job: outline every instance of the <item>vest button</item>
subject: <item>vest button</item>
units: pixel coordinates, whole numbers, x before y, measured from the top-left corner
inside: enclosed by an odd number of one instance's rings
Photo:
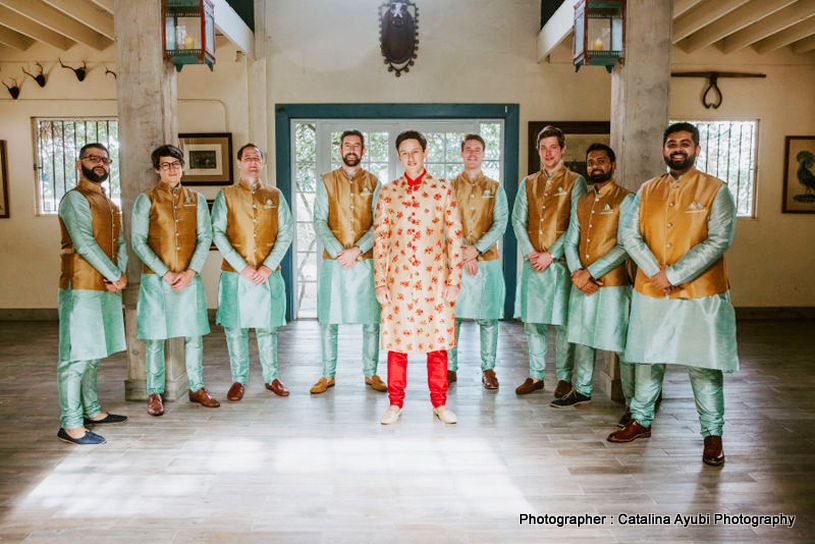
[[[590,256],[589,254],[586,254],[586,257],[587,259],[591,257]]]
[[[670,205],[668,206],[673,207],[674,205],[674,203],[672,202],[668,204]]]
[[[587,226],[590,228],[592,228],[593,225],[591,223]]]
[[[668,227],[672,227],[672,223],[667,223],[666,227],[667,226]]]
[[[668,248],[672,247],[672,246],[669,242],[667,245],[666,243],[666,248]]]
[[[591,239],[589,238],[587,238],[587,242],[591,242]]]

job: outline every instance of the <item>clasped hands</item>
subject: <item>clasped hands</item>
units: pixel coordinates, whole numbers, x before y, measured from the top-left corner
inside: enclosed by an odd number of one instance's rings
[[[550,252],[539,252],[533,251],[527,254],[527,258],[533,269],[539,272],[544,272],[554,260],[554,258]]]
[[[162,276],[163,280],[170,285],[173,291],[180,291],[187,287],[192,280],[196,273],[196,271],[192,269],[188,269],[181,272],[175,272],[169,271]]]
[[[571,274],[571,278],[574,285],[582,292],[586,295],[592,295],[605,284],[600,280],[594,279],[586,269],[579,269]]]
[[[462,252],[463,266],[466,273],[473,276],[477,274],[478,270],[478,263],[477,258],[479,254],[477,248],[473,245],[462,245]]]
[[[375,289],[375,294],[378,302],[383,306],[387,305],[391,303],[391,299],[389,290],[387,286],[380,286]],[[459,295],[460,287],[448,285],[445,289],[444,296],[444,300],[451,303],[455,301]]]
[[[265,283],[269,276],[273,273],[272,269],[264,265],[256,269],[248,265],[240,272],[240,275],[252,282],[259,285]]]
[[[336,258],[337,262],[343,267],[349,269],[353,267],[357,262],[358,257],[361,255],[362,251],[360,248],[356,246],[348,249],[345,249],[338,254]]]
[[[666,295],[680,288],[680,286],[674,285],[668,280],[666,272],[666,266],[660,265],[660,269],[658,273],[650,277],[650,280],[653,286],[663,291]]]
[[[119,277],[119,279],[114,282],[104,279],[104,284],[106,291],[111,292],[120,292],[126,287],[127,283],[127,279],[124,273]]]

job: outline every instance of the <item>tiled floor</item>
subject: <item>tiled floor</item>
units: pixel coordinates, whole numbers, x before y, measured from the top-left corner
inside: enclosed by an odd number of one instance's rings
[[[387,396],[364,387],[359,362],[355,360],[362,339],[359,327],[343,327],[337,385],[322,396],[311,396],[307,390],[320,375],[317,323],[304,321],[286,326],[280,333],[281,378],[293,394],[282,399],[263,389],[254,347],[251,377],[244,400],[235,404],[224,399],[230,381],[223,333],[218,327],[205,340],[205,380],[211,392],[224,403],[214,411],[182,401],[167,403],[164,417],[148,417],[143,403],[124,402],[125,361],[121,354],[106,360],[100,368],[99,386],[104,408],[131,416],[127,425],[98,429],[109,441],[98,447],[76,447],[57,441],[58,419],[55,374],[58,329],[55,323],[0,322],[0,542],[53,543],[337,543],[660,542],[815,542],[815,377],[812,322],[743,322],[739,328],[742,371],[726,377],[725,468],[715,469],[701,464],[702,441],[687,376],[683,369],[669,369],[664,388],[665,398],[650,439],[615,446],[604,441],[622,410],[603,398],[578,409],[556,410],[549,407],[554,379],[550,355],[546,391],[518,399],[513,389],[526,375],[525,341],[519,324],[502,324],[497,373],[502,385],[497,395],[481,389],[476,328],[468,323],[463,329],[459,381],[451,388],[448,404],[459,416],[459,424],[447,427],[431,416],[423,357],[411,357],[405,413],[398,424],[384,428],[377,421],[388,405]],[[657,523],[621,524],[620,513],[668,515],[718,513],[755,515],[796,514],[794,528],[719,524],[685,528]],[[605,523],[590,525],[520,525],[519,515],[607,515]]]

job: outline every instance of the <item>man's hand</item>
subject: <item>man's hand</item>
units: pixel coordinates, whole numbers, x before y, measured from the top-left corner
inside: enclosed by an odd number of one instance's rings
[[[531,265],[534,270],[541,272],[545,271],[548,266],[552,263],[554,259],[550,252],[531,252],[528,256]]]
[[[186,288],[190,283],[194,277],[196,273],[196,271],[192,269],[188,269],[180,273],[176,274],[176,281],[171,285],[172,289],[176,291],[180,291]]]
[[[583,291],[586,284],[590,283],[592,279],[591,274],[585,269],[579,269],[571,274],[571,278],[573,283],[579,290]]]
[[[265,283],[273,272],[273,270],[266,265],[262,265],[257,271],[261,281],[255,282],[259,284]]]
[[[651,283],[658,289],[662,290],[666,294],[670,292],[673,286],[668,279],[666,273],[666,267],[660,264],[660,271],[656,274],[650,278]]]
[[[247,265],[240,273],[241,276],[254,283],[259,284],[264,282],[265,280],[262,275],[260,275],[258,271],[251,266]]]
[[[172,289],[177,282],[180,273],[176,273],[168,269],[168,272],[163,275],[162,278]]]
[[[124,289],[127,285],[127,279],[125,274],[123,273],[120,277],[114,284],[118,292]]]
[[[467,261],[476,260],[479,254],[477,248],[473,245],[462,245],[462,257],[465,264]]]
[[[586,283],[583,288],[579,288],[584,294],[588,296],[593,295],[602,285],[602,281],[592,279]]]
[[[357,263],[357,259],[361,254],[362,252],[360,248],[355,246],[355,247],[349,249],[345,249],[339,253],[336,259],[341,266],[345,268],[351,268]]]
[[[448,285],[445,290],[444,297],[445,301],[451,303],[455,302],[458,297],[460,290],[460,288],[456,286]]]
[[[375,289],[375,293],[377,300],[381,306],[385,306],[391,303],[391,299],[388,287],[386,286],[380,286]]]
[[[478,261],[474,259],[472,260],[464,260],[464,269],[466,273],[472,276],[476,275],[478,271]]]

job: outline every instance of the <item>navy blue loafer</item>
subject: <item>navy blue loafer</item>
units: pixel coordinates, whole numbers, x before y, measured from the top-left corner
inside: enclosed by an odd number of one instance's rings
[[[127,421],[127,416],[119,415],[109,413],[106,417],[100,420],[93,420],[86,418],[84,420],[85,425],[106,424],[119,424],[123,423]]]
[[[73,438],[62,428],[60,428],[57,435],[59,439],[65,442],[80,445],[96,445],[105,443],[106,441],[103,437],[90,431],[86,431],[85,435],[80,438]]]

